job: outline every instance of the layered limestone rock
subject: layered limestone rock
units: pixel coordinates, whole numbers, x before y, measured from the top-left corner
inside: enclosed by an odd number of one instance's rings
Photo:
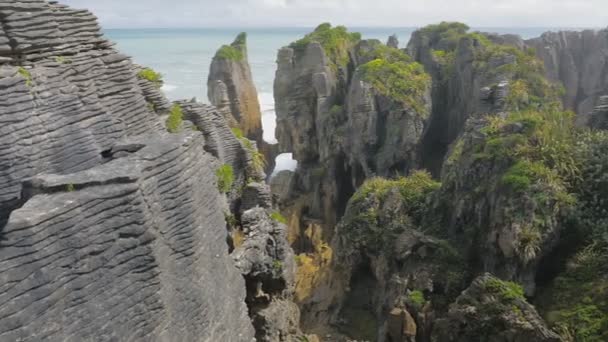
[[[273,184],[290,216],[290,241],[299,253],[296,296],[303,309],[304,328],[319,331],[326,322],[353,338],[378,341],[409,340],[467,340],[482,333],[477,326],[465,327],[449,335],[451,320],[474,309],[449,306],[476,275],[490,272],[501,279],[522,284],[520,303],[516,305],[525,317],[504,317],[509,307],[491,299],[480,319],[494,325],[486,335],[492,340],[561,340],[523,299],[523,293],[534,297],[537,285],[544,286],[542,270],[567,239],[562,235],[572,228],[573,211],[591,207],[576,203],[580,166],[599,156],[580,158],[578,149],[586,150],[586,139],[601,139],[601,134],[580,132],[573,125],[573,116],[561,109],[559,85],[546,81],[544,64],[518,36],[469,33],[465,24],[443,23],[422,29],[414,35],[408,49],[434,79],[432,110],[422,94],[416,104],[399,92],[390,92],[393,75],[406,82],[414,78],[403,77],[394,64],[389,73],[383,65],[408,62],[398,52],[374,41],[358,41],[344,32],[323,25],[303,39],[280,51],[276,87],[280,145],[300,162],[295,174],[287,174]],[[441,181],[440,186],[419,173],[391,180],[373,178],[406,174],[422,166],[430,167]],[[383,83],[376,83],[372,71],[381,71]],[[448,327],[433,328],[439,317]],[[345,40],[324,41],[323,36],[341,37]],[[416,187],[427,182],[432,191],[424,191]],[[594,215],[601,215],[601,206],[594,202]],[[593,116],[601,117],[603,105],[599,105]]]
[[[240,33],[231,45],[224,45],[218,50],[212,61],[207,84],[208,88],[208,97],[210,101],[223,115],[231,127],[239,129],[245,137],[256,142],[258,148],[264,156],[267,164],[265,170],[270,173],[274,168],[275,158],[277,154],[277,146],[264,142],[261,115],[261,111],[257,91],[252,76],[247,53],[246,33]]]
[[[565,90],[563,101],[565,108],[575,111],[580,117],[579,123],[584,124],[587,120],[587,116],[598,103],[599,98],[604,95],[608,95],[608,58],[606,54],[608,47],[608,30],[565,31],[544,33],[541,37],[526,41],[526,44],[535,48],[537,56],[544,61],[547,76],[549,80],[563,84]]]
[[[282,152],[291,152],[301,165],[295,174],[301,192],[314,194],[309,214],[331,223],[343,212],[348,198],[362,181],[373,174],[388,175],[394,172],[413,168],[416,163],[415,149],[424,129],[428,114],[430,82],[420,68],[400,51],[386,47],[377,41],[359,41],[359,37],[340,27],[333,28],[324,24],[306,37],[279,51],[277,76],[275,80],[275,97],[277,116],[277,137]],[[403,89],[396,86],[389,80],[384,86],[380,79],[386,76],[404,78],[409,84]],[[324,41],[323,32],[333,30],[341,37],[339,43]],[[403,68],[403,74],[399,75],[392,69]],[[397,127],[402,127],[402,131],[397,132]]]
[[[126,135],[133,135],[160,129],[160,122],[146,104],[144,93],[138,85],[140,81],[135,76],[136,70],[128,58],[114,50],[109,42],[102,38],[94,16],[87,11],[71,9],[61,5],[44,1],[0,2],[1,21],[3,29],[0,40],[10,42],[0,53],[3,63],[0,67],[0,117],[4,117],[1,151],[3,165],[0,171],[0,216],[6,218],[11,209],[23,202],[20,182],[41,172],[64,173],[80,171],[94,166],[102,162],[102,152],[109,150],[117,140]]]
[[[557,342],[562,340],[557,334],[548,328],[533,306],[526,302],[522,290],[517,284],[505,282],[486,274],[476,279],[467,290],[462,293],[451,307],[447,318],[436,320],[432,340],[437,342],[460,341],[508,341],[515,342],[538,341],[547,341]]]
[[[333,285],[342,289],[332,305],[333,322],[340,329],[354,338],[378,341],[405,341],[428,340],[436,311],[445,310],[448,303],[456,297],[468,280],[466,261],[448,242],[432,236],[423,222],[428,213],[425,208],[426,197],[439,187],[439,183],[433,181],[427,173],[418,172],[410,177],[393,180],[373,179],[366,182],[352,198],[342,222],[337,226],[333,246],[335,251]],[[369,322],[362,328],[361,323],[365,320]]]
[[[330,245],[334,226],[343,214],[349,198],[364,180],[375,175],[387,176],[416,168],[418,160],[417,148],[430,111],[430,80],[419,64],[413,62],[405,53],[376,41],[361,41],[359,35],[350,33],[343,27],[332,27],[323,23],[312,33],[279,51],[277,75],[275,81],[275,98],[277,117],[277,135],[281,152],[292,152],[299,167],[289,180],[289,195],[279,188],[276,192],[289,201],[281,205],[289,217],[290,241],[298,254],[299,271],[297,280],[296,297],[306,313],[303,320],[305,326],[313,326],[318,322],[326,322],[331,314],[329,307],[342,288],[333,285],[330,269],[333,251]],[[274,186],[283,187],[283,182],[274,182]]]
[[[74,339],[79,340],[206,340],[251,341],[254,335],[245,304],[245,283],[228,254],[222,202],[216,187],[215,158],[204,151],[204,139],[197,131],[173,135],[152,135],[130,138],[114,145],[111,153],[120,157],[100,166],[76,173],[61,175],[38,175],[28,182],[24,192],[29,198],[23,207],[15,211],[4,229],[0,261],[5,276],[0,339],[29,341]]]
[[[269,189],[264,184],[263,160],[253,141],[234,135],[220,112],[214,107],[186,101],[170,104],[160,91],[163,79],[154,71],[134,65],[127,56],[118,53],[102,35],[92,13],[41,0],[0,2],[0,116],[4,119],[0,159],[0,236],[0,268],[3,276],[0,311],[0,340],[21,341],[58,340],[247,341],[287,341],[297,338],[299,312],[293,301],[294,257],[286,241],[286,228],[272,219],[273,212]],[[261,303],[251,290],[258,287],[265,292]]]
[[[588,125],[593,128],[605,130],[608,130],[608,96],[604,96],[599,99],[599,103],[590,115]]]
[[[407,49],[414,59],[424,65],[426,71],[433,77],[432,112],[428,129],[423,139],[422,148],[422,166],[438,178],[445,155],[451,143],[460,135],[468,118],[472,115],[480,113],[496,113],[504,110],[508,76],[496,71],[517,63],[515,53],[497,53],[492,47],[497,45],[519,47],[523,46],[521,39],[510,35],[503,36],[481,33],[467,33],[469,28],[463,23],[444,23],[428,26],[413,33]]]
[[[240,128],[245,136],[257,142],[262,141],[261,111],[257,91],[254,84],[248,60],[246,34],[241,32],[236,38],[232,44],[223,46],[218,50],[211,64],[207,83],[209,100],[227,119],[231,126]]]

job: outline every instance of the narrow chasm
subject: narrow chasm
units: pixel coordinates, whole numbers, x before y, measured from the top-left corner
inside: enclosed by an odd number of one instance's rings
[[[377,341],[378,324],[374,299],[377,286],[377,282],[371,269],[369,259],[361,262],[352,274],[349,285],[348,292],[345,298],[339,315],[338,328],[344,334],[356,340],[373,341]]]

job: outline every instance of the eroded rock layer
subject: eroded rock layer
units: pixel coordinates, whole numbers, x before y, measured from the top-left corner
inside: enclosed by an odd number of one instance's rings
[[[40,175],[28,182],[26,193],[32,196],[22,208],[14,212],[4,230],[0,259],[3,271],[2,313],[0,338],[4,340],[140,340],[144,339],[164,341],[193,340],[249,341],[254,336],[245,305],[244,281],[228,256],[224,216],[220,199],[215,186],[214,157],[204,152],[202,136],[196,132],[167,136],[153,135],[129,139],[113,146],[112,152],[125,156],[91,169],[66,175]]]
[[[587,116],[597,104],[600,97],[608,94],[608,58],[606,54],[608,47],[608,30],[598,30],[547,32],[540,37],[526,41],[526,44],[535,48],[537,56],[544,62],[549,80],[563,84],[564,88],[563,102],[565,107],[579,114],[581,123],[586,122]]]
[[[0,270],[0,340],[5,341],[141,341],[292,341],[298,334],[299,309],[293,303],[293,256],[285,238],[286,228],[273,217],[273,205],[268,187],[264,183],[263,160],[254,142],[234,134],[217,108],[185,100],[170,104],[161,92],[162,78],[152,70],[134,65],[128,57],[117,52],[101,33],[93,14],[42,0],[19,1],[0,1],[0,119],[3,123],[0,141]],[[258,284],[263,296],[254,290]]]

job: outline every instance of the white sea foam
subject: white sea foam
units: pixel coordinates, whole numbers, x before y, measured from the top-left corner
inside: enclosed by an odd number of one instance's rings
[[[278,142],[275,137],[276,121],[276,116],[274,104],[274,98],[272,93],[260,93],[258,96],[262,113],[262,125],[264,133],[263,137],[265,141],[273,144]]]

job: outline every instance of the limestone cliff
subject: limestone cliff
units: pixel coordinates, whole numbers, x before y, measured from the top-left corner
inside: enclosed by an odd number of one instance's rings
[[[254,85],[247,53],[247,38],[246,33],[240,33],[232,44],[222,46],[217,52],[211,63],[209,75],[207,83],[209,100],[226,118],[231,126],[240,128],[246,137],[258,142],[262,141],[261,114],[257,91]]]
[[[207,84],[208,88],[208,97],[210,101],[224,116],[231,127],[240,130],[244,136],[256,142],[256,146],[263,154],[266,162],[265,171],[270,172],[274,169],[278,146],[267,143],[263,138],[263,133],[260,106],[248,59],[246,33],[240,33],[231,45],[224,45],[218,50],[210,66],[210,71]]]
[[[565,90],[563,101],[565,108],[575,111],[580,116],[579,122],[585,124],[588,115],[598,103],[599,98],[604,95],[608,95],[608,58],[606,54],[608,47],[608,29],[598,31],[588,30],[578,32],[574,31],[547,32],[540,37],[526,41],[526,44],[536,49],[536,54],[545,64],[548,79],[563,84]]]
[[[263,166],[254,142],[233,134],[222,115],[214,107],[186,101],[170,104],[161,92],[162,78],[155,71],[135,65],[102,36],[94,14],[41,0],[18,1],[0,1],[0,117],[4,119],[0,160],[0,237],[0,267],[2,274],[0,316],[0,341],[103,341],[110,340],[133,341],[289,341],[298,335],[298,310],[292,302],[294,273],[292,252],[286,241],[286,228],[271,217],[274,211],[268,186],[255,183],[264,180]],[[279,308],[290,308],[287,315]]]
[[[282,151],[291,152],[300,163],[295,173],[284,172],[272,184],[289,218],[290,240],[297,253],[296,299],[303,310],[303,327],[323,334],[328,331],[340,342],[337,330],[357,340],[386,341],[585,341],[586,336],[601,342],[607,318],[604,300],[593,304],[576,293],[576,280],[563,269],[578,269],[591,298],[600,298],[605,284],[605,211],[605,156],[600,151],[608,140],[602,131],[605,105],[601,99],[587,122],[595,131],[575,126],[576,116],[562,108],[562,86],[546,77],[549,69],[533,48],[517,36],[468,32],[468,26],[457,23],[443,23],[423,28],[413,35],[407,51],[412,57],[375,41],[360,40],[343,28],[324,25],[279,52],[275,90],[279,140]],[[396,64],[415,70],[422,64],[426,72],[404,74]],[[415,80],[432,78],[432,88],[418,88]],[[392,87],[396,77],[411,93]],[[425,167],[433,171],[434,181],[428,173],[412,171]],[[562,297],[569,305],[559,305]]]

